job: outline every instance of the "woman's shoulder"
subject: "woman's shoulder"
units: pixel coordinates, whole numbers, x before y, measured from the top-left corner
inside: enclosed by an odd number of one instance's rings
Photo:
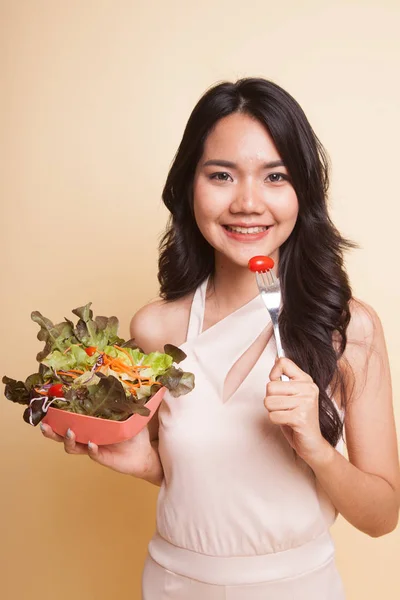
[[[189,318],[190,310],[193,298],[193,292],[181,298],[171,301],[167,301],[160,298],[150,302],[139,309],[134,315],[131,320],[130,329],[131,338],[134,338],[137,344],[147,352],[158,350],[163,352],[164,344],[170,343],[179,346],[186,340],[186,336]]]
[[[342,366],[345,371],[349,365],[354,373],[365,374],[371,359],[372,358],[386,361],[387,352],[384,332],[380,318],[374,308],[365,302],[357,298],[353,298],[350,303],[350,310],[351,318],[346,332],[347,342],[343,357]]]
[[[371,343],[382,328],[381,321],[377,313],[373,307],[361,300],[353,297],[350,302],[350,320],[347,331],[347,338],[349,342],[353,341],[357,342],[367,342]]]
[[[346,332],[347,343],[344,353],[339,362],[340,369],[350,390],[349,394],[353,397],[361,397],[368,375],[378,378],[386,375],[386,370],[381,370],[388,362],[385,338],[380,318],[374,308],[365,302],[357,298],[353,298],[350,302],[350,320]]]

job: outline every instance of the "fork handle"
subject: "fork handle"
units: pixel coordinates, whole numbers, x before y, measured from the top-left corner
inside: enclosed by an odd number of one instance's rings
[[[285,356],[285,354],[282,346],[278,323],[274,326],[274,333],[276,342],[277,352],[278,357],[281,358]],[[281,376],[281,381],[289,381],[289,377],[283,374]]]

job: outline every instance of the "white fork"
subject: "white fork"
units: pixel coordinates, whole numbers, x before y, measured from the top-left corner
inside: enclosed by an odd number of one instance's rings
[[[278,322],[279,314],[281,303],[281,293],[279,280],[275,276],[271,269],[267,271],[256,271],[256,278],[261,297],[270,315],[273,327],[276,343],[278,357],[284,357],[285,355],[282,346]],[[281,381],[289,381],[289,378],[285,375],[281,375]]]

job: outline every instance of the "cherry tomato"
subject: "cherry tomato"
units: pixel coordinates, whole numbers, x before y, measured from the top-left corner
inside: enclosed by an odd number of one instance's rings
[[[50,387],[47,393],[49,395],[47,396],[60,397],[64,397],[63,384],[61,383],[57,384],[55,384]]]
[[[273,259],[267,256],[255,256],[250,259],[248,263],[248,268],[253,272],[268,271],[272,269],[274,265]]]
[[[97,348],[93,346],[91,347],[89,347],[85,348],[85,351],[88,356],[93,356],[97,350]]]

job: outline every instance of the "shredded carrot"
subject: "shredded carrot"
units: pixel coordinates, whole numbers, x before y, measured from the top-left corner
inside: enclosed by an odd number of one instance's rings
[[[104,366],[108,366],[111,362],[111,361],[107,355],[103,354],[103,361],[102,365]]]
[[[132,366],[128,365],[120,359],[116,358],[114,359],[112,359],[112,363],[121,367],[122,368],[126,369],[130,369],[134,368],[133,364]]]
[[[127,356],[129,360],[132,365],[133,367],[134,365],[134,364],[133,360],[131,356],[127,351],[127,350],[123,348],[116,345],[114,345],[114,347],[122,352]]]
[[[118,359],[113,359],[110,363],[110,367],[114,370],[118,372],[126,373],[126,374],[130,375],[134,374],[135,378],[140,378],[139,374],[134,367],[130,367],[125,363]]]

